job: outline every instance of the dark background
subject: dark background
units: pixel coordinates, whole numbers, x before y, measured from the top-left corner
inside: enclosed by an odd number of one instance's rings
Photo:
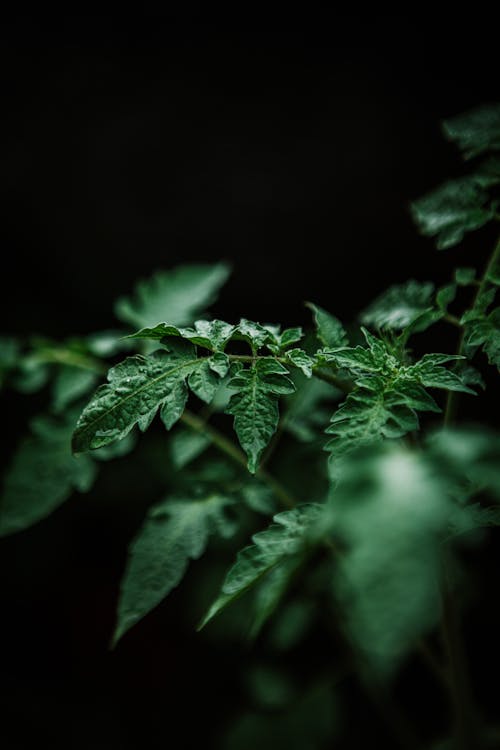
[[[412,226],[407,204],[443,180],[464,171],[453,146],[442,139],[438,120],[498,97],[498,54],[496,25],[485,19],[441,19],[432,14],[362,15],[320,11],[308,4],[299,9],[204,9],[191,2],[185,11],[107,14],[27,15],[4,17],[0,26],[2,271],[0,282],[1,327],[4,333],[65,335],[113,326],[112,301],[154,270],[192,261],[230,260],[235,270],[214,311],[230,321],[243,316],[265,322],[308,323],[302,300],[313,300],[347,320],[387,285],[412,277],[445,282],[452,264],[482,262],[489,249],[467,241],[462,249],[439,254]],[[196,617],[177,614],[187,604],[178,591],[111,655],[107,648],[126,545],[154,492],[146,478],[130,474],[126,497],[109,499],[112,490],[103,479],[87,501],[77,500],[32,530],[2,542],[0,554],[4,582],[2,629],[3,730],[8,750],[48,744],[77,750],[212,746],[217,727],[239,698],[234,670],[222,666],[209,641],[188,631]],[[17,406],[10,401],[3,406],[7,428],[15,437],[19,430]],[[168,734],[178,728],[186,739],[169,744]],[[235,647],[238,659],[252,660]]]

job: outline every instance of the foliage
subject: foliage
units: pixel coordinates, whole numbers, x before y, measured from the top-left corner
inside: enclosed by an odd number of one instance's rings
[[[161,459],[164,494],[151,508],[129,548],[112,642],[115,646],[165,599],[203,555],[209,568],[214,559],[229,566],[210,602],[204,601],[196,615],[205,632],[217,632],[217,622],[240,610],[246,636],[266,640],[276,652],[306,640],[308,631],[326,620],[349,667],[369,690],[393,683],[442,623],[453,661],[457,635],[446,634],[451,569],[456,570],[464,538],[483,539],[480,530],[500,525],[500,434],[485,425],[457,424],[458,397],[472,401],[500,367],[500,244],[498,240],[482,274],[470,266],[455,268],[445,286],[413,279],[386,289],[346,328],[334,314],[310,302],[311,322],[289,328],[247,320],[228,322],[205,313],[230,273],[227,264],[185,266],[159,272],[115,304],[116,317],[132,327],[58,341],[4,337],[0,343],[0,386],[47,401],[47,411],[31,421],[29,434],[14,452],[4,478],[0,512],[0,534],[14,534],[42,520],[77,492],[88,492],[102,462],[128,454],[138,441],[138,432],[154,431],[166,445]],[[446,182],[412,204],[411,211],[422,234],[435,238],[438,249],[450,248],[498,219],[500,106],[490,105],[444,122],[444,131],[473,167],[466,176]],[[220,747],[320,747],[338,730],[331,718],[332,684],[321,675],[301,693],[288,686],[286,678],[266,667],[252,678],[257,705],[237,717]],[[455,729],[454,747],[480,747],[480,732],[468,746],[463,734],[469,708],[461,701],[462,720]],[[423,333],[433,326],[434,341],[443,332],[439,351],[426,351]],[[459,350],[450,352],[445,332],[452,325],[460,330]],[[463,675],[445,677],[456,707]]]

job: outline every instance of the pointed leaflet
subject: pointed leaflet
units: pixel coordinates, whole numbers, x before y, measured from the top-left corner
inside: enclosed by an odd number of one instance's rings
[[[473,354],[477,347],[481,346],[488,359],[489,363],[494,366],[500,369],[500,306],[492,310],[489,314],[485,315],[478,312],[477,317],[470,316],[466,321],[464,335],[465,350],[467,354]]]
[[[488,205],[488,195],[482,187],[479,180],[474,176],[470,176],[447,182],[432,192],[414,202],[411,206],[413,217],[423,235],[436,237],[436,245],[438,249],[446,249],[459,243],[467,232],[480,228],[495,217],[496,204]]]
[[[218,494],[214,494],[204,498],[180,498],[167,500],[153,507],[148,514],[145,522],[130,546],[128,562],[121,586],[117,624],[113,639],[114,644],[134,625],[162,601],[181,580],[185,573],[190,560],[198,559],[205,551],[210,535],[214,533],[227,537],[234,533],[234,524],[224,513],[233,500]]]
[[[392,446],[351,458],[344,465],[342,481],[332,492],[330,502],[332,531],[342,544],[345,553],[338,556],[334,584],[335,597],[343,610],[342,620],[350,638],[370,669],[379,676],[388,677],[424,634],[437,623],[440,613],[440,594],[439,587],[441,544],[447,533],[452,507],[439,474],[431,471],[421,455]]]
[[[222,586],[221,593],[212,605],[200,624],[200,628],[204,627],[209,621],[225,607],[259,582],[281,564],[288,564],[291,558],[300,558],[307,549],[308,541],[307,533],[321,513],[321,506],[312,504],[298,506],[292,510],[277,514],[273,519],[274,523],[265,530],[252,536],[253,545],[246,547],[238,553],[236,562],[228,572]]]
[[[230,324],[220,320],[213,320],[211,321],[201,320],[195,322],[192,328],[186,327],[182,328],[168,323],[159,323],[153,327],[149,328],[144,328],[128,337],[132,339],[139,338],[145,339],[160,340],[170,337],[178,337],[186,339],[192,343],[214,351],[222,351],[236,330],[236,326]]]
[[[434,285],[430,282],[418,282],[414,280],[410,280],[403,284],[393,286],[374,300],[361,315],[362,322],[375,328],[402,329],[413,323],[424,313],[433,308],[433,299]]]
[[[443,123],[443,130],[448,139],[455,142],[463,154],[464,158],[468,159],[488,151],[500,151],[500,103],[483,106],[446,120]]]
[[[346,332],[340,321],[334,316],[322,308],[312,303],[306,303],[313,313],[313,317],[316,328],[316,334],[321,343],[325,346],[333,348],[343,346],[348,343],[348,337]]]
[[[279,417],[277,397],[293,393],[295,389],[293,382],[287,377],[288,371],[276,359],[256,359],[250,368],[241,370],[228,382],[228,387],[238,391],[232,396],[225,412],[234,416],[234,427],[241,445],[248,457],[248,467],[251,474],[256,472],[259,459],[277,428]]]
[[[31,424],[32,434],[21,443],[6,474],[0,505],[0,536],[16,532],[28,527],[48,515],[69,498],[74,489],[83,492],[89,490],[95,478],[97,469],[93,461],[87,456],[74,457],[71,453],[71,436],[76,417],[75,413],[69,413],[63,418],[41,416],[33,420]]]
[[[176,325],[185,325],[191,323],[205,307],[210,305],[216,297],[219,289],[228,278],[230,271],[229,266],[223,262],[213,265],[201,265],[179,266],[168,271],[160,271],[150,278],[139,282],[132,297],[119,299],[115,305],[115,312],[118,318],[137,327],[155,326],[159,321],[169,321]]]
[[[207,358],[197,358],[195,347],[188,342],[173,339],[169,344],[169,351],[159,350],[147,357],[137,356],[129,357],[108,372],[108,384],[99,387],[78,420],[73,439],[73,451],[78,452],[101,447],[126,436],[136,423],[142,431],[148,428],[159,407],[165,426],[169,429],[181,417],[187,398],[186,379],[198,371],[206,374]],[[200,379],[192,381],[197,394],[207,398],[209,394],[208,378],[200,374]]]

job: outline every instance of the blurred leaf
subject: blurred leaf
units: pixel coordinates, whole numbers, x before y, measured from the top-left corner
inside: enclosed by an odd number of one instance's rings
[[[128,562],[122,582],[116,629],[113,638],[113,645],[134,625],[163,600],[181,580],[186,571],[189,561],[197,559],[204,553],[210,535],[215,533],[227,538],[235,532],[234,522],[226,517],[225,512],[233,500],[220,494],[213,494],[201,499],[183,498],[169,499],[153,507],[149,512],[145,522],[130,546]]]
[[[84,492],[89,490],[95,478],[97,470],[93,461],[87,456],[75,458],[71,453],[71,436],[76,415],[71,413],[60,418],[41,416],[31,422],[31,435],[23,441],[15,454],[10,468],[6,473],[0,507],[0,535],[5,535],[22,530],[47,516],[69,498],[74,490]]]
[[[389,448],[356,456],[344,465],[341,483],[332,491],[330,504],[333,534],[341,542],[344,553],[338,556],[335,578],[335,594],[343,613],[342,620],[349,635],[370,671],[382,677],[389,677],[419,639],[438,621],[440,612],[440,551],[441,539],[448,528],[451,506],[442,481],[419,455],[393,446]]]
[[[448,139],[455,142],[463,154],[464,158],[469,159],[488,151],[500,151],[500,104],[488,104],[443,121],[443,130]]]
[[[87,393],[94,387],[98,379],[98,375],[94,372],[76,367],[62,365],[59,368],[54,380],[52,388],[53,406],[55,413],[62,413],[68,406]]]
[[[300,506],[292,510],[283,512],[274,516],[274,523],[265,530],[252,536],[253,545],[246,547],[238,553],[236,562],[229,570],[223,583],[220,595],[211,606],[199,625],[200,629],[225,607],[259,582],[279,565],[289,563],[291,556],[298,561],[308,545],[307,531],[319,515],[320,509],[318,505],[311,504]]]
[[[489,205],[487,194],[476,177],[472,175],[444,183],[432,192],[414,202],[411,207],[413,217],[423,235],[436,237],[436,245],[439,250],[446,249],[459,243],[467,232],[475,230],[483,226],[495,216],[496,204]]]
[[[184,428],[180,428],[171,436],[169,444],[170,454],[174,467],[179,470],[194,460],[205,451],[205,450],[211,443],[210,437],[206,434],[200,433]]]
[[[137,284],[132,296],[119,299],[115,305],[115,312],[118,318],[136,327],[153,326],[162,321],[167,321],[175,325],[185,325],[191,323],[203,309],[213,303],[221,286],[225,283],[230,273],[230,267],[223,262],[213,265],[199,265],[179,266],[168,271],[159,271],[149,279],[141,281]]]
[[[424,312],[433,307],[434,284],[430,282],[418,282],[414,280],[409,280],[404,284],[392,286],[372,302],[361,315],[362,322],[375,328],[403,329],[418,319]]]

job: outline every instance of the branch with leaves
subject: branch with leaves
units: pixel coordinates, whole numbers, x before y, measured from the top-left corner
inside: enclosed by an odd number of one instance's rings
[[[141,433],[163,425],[168,482],[132,542],[121,588],[113,646],[180,583],[191,561],[199,560],[217,539],[247,538],[221,583],[220,593],[199,619],[202,628],[230,608],[244,607],[251,638],[273,637],[273,629],[293,606],[299,614],[298,640],[313,624],[316,600],[331,602],[332,626],[341,632],[360,682],[372,687],[394,682],[412,654],[426,654],[454,709],[453,748],[488,748],[488,733],[494,732],[471,701],[458,640],[457,606],[449,603],[461,593],[450,585],[449,568],[459,564],[462,538],[500,523],[500,434],[487,425],[469,427],[460,423],[458,397],[474,398],[485,386],[483,372],[500,368],[500,239],[487,259],[482,273],[471,267],[456,268],[445,286],[412,280],[392,286],[366,307],[347,329],[334,314],[307,302],[312,318],[306,327],[284,327],[241,319],[236,324],[212,318],[206,311],[231,273],[227,264],[185,266],[158,273],[114,306],[122,328],[60,342],[3,337],[0,348],[0,385],[23,394],[46,393],[48,412],[35,417],[4,478],[0,515],[0,535],[13,534],[41,521],[75,493],[89,491],[103,463],[132,453]],[[420,232],[435,239],[438,250],[452,248],[472,232],[483,233],[498,217],[500,174],[500,105],[490,105],[444,122],[444,132],[474,167],[466,176],[445,183],[411,205]],[[457,351],[416,354],[411,347],[431,327],[460,329]],[[441,623],[450,670],[444,672],[425,642]]]

